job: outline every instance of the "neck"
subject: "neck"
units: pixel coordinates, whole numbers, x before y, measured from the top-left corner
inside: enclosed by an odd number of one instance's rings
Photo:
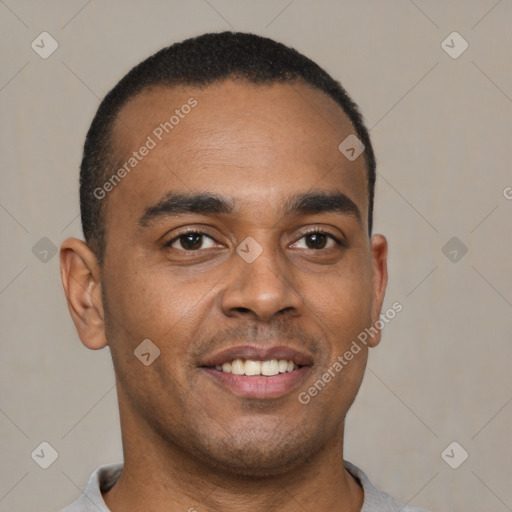
[[[143,510],[151,510],[155,512],[172,511],[229,512],[243,510],[247,512],[267,512],[275,510],[282,512],[295,512],[299,509],[309,510],[320,509],[339,512],[357,512],[361,510],[363,499],[363,492],[360,486],[343,466],[343,426],[334,438],[329,441],[320,452],[306,460],[271,476],[248,476],[232,474],[194,458],[177,447],[163,442],[156,433],[137,432],[135,426],[123,424],[123,442],[125,457],[123,473],[114,487],[103,496],[107,505],[113,512],[129,512]]]

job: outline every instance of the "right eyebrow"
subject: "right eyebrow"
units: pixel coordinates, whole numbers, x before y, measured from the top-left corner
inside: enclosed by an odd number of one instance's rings
[[[166,194],[155,204],[145,209],[144,213],[139,219],[138,224],[142,227],[147,227],[153,222],[164,216],[174,215],[188,213],[215,214],[228,214],[232,212],[234,208],[233,201],[221,195],[207,193],[189,194],[173,193],[171,192]]]

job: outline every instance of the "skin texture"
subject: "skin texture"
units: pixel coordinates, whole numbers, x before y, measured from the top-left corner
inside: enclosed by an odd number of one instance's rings
[[[153,88],[142,92],[122,109],[114,130],[114,142],[120,166],[143,144],[154,129],[192,96],[198,103],[107,196],[106,256],[100,268],[92,251],[80,239],[66,239],[61,248],[62,276],[69,308],[82,342],[92,350],[110,346],[116,374],[126,470],[104,499],[113,512],[142,510],[259,511],[335,510],[359,511],[363,501],[362,489],[343,467],[343,422],[362,382],[368,350],[365,346],[307,406],[298,402],[298,393],[306,390],[347,350],[358,334],[378,320],[387,281],[385,238],[379,234],[369,238],[367,227],[368,200],[363,156],[351,162],[338,151],[338,144],[354,131],[346,115],[328,96],[301,83],[258,86],[241,81],[227,81],[202,88]],[[206,374],[201,364],[219,351],[244,344],[289,346],[306,353],[312,362],[299,386],[278,398],[257,399],[238,396]],[[214,193],[231,199],[233,213],[211,214],[189,213],[162,216],[142,227],[138,221],[145,211],[169,193]],[[359,207],[361,218],[349,213],[331,212],[283,215],[281,209],[289,195],[310,192],[342,192]],[[133,354],[143,339],[150,339],[162,352],[150,366],[144,366]],[[264,251],[253,263],[246,263],[235,250],[248,235],[255,239]],[[191,227],[206,234],[195,251],[175,237]],[[328,237],[315,246],[304,232],[314,227],[343,241],[341,246]],[[381,337],[376,335],[369,344],[376,345]]]

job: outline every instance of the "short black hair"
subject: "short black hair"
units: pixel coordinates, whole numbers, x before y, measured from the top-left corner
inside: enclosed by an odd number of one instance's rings
[[[375,158],[368,131],[358,108],[342,86],[317,64],[295,50],[271,39],[253,34],[227,31],[219,33],[208,33],[176,43],[160,50],[131,69],[103,99],[92,122],[86,137],[80,171],[80,203],[82,227],[86,241],[102,263],[106,243],[105,236],[105,203],[96,196],[94,191],[101,187],[113,175],[115,164],[112,138],[113,126],[122,107],[131,99],[143,90],[152,86],[188,86],[203,87],[228,79],[242,79],[260,85],[301,81],[325,93],[337,102],[350,120],[358,137],[365,147],[364,155],[367,171],[368,201],[368,227],[370,235],[372,230],[373,202],[375,183]]]

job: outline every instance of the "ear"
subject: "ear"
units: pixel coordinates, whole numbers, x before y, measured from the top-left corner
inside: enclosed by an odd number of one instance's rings
[[[371,236],[371,246],[373,273],[373,298],[371,315],[372,319],[372,327],[379,320],[385,293],[388,279],[387,266],[387,259],[388,245],[385,237],[379,234]],[[369,340],[369,344],[372,348],[379,343],[381,338],[381,328],[378,333]]]
[[[104,320],[104,314],[101,291],[100,271],[96,256],[86,243],[76,238],[69,238],[62,243],[60,250],[60,261],[61,275],[69,310],[79,336],[83,344],[88,348],[94,350],[104,348],[108,343],[105,335]]]

